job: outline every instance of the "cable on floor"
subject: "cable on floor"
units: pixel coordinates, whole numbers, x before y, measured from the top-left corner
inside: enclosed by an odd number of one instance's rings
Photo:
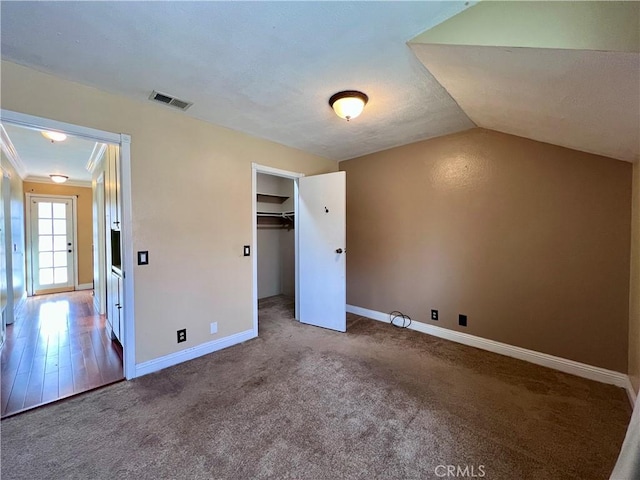
[[[408,328],[411,324],[411,318],[407,315],[406,315],[399,311],[394,311],[389,314],[390,322],[392,325],[398,328]],[[402,323],[400,324],[398,319],[402,319]]]

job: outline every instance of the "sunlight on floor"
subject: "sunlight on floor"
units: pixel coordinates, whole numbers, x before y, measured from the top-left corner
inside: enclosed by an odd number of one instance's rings
[[[45,303],[41,305],[39,309],[40,327],[40,332],[41,336],[46,336],[57,333],[66,333],[68,330],[68,325],[70,306],[68,300],[58,301]]]

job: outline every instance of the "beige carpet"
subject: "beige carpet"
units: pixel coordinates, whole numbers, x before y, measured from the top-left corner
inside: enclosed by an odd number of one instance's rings
[[[438,479],[452,467],[485,479],[606,479],[613,468],[631,412],[623,390],[359,317],[350,316],[346,335],[303,325],[292,319],[292,303],[280,296],[261,302],[260,338],[133,381],[121,383],[1,421],[1,470],[3,479],[183,479],[243,479],[266,478],[317,479]]]

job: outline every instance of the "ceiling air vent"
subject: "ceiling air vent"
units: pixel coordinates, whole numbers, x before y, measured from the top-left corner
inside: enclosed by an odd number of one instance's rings
[[[149,98],[151,100],[157,101],[161,103],[175,107],[184,111],[188,109],[193,103],[178,99],[174,97],[158,92],[154,90],[151,94]]]

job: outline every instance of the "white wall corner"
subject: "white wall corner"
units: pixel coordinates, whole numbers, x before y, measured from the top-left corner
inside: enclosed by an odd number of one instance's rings
[[[632,386],[628,375],[618,372],[531,350],[448,329],[419,322],[413,320],[408,328],[417,331],[455,342],[522,360],[566,373],[612,385],[625,389],[632,406],[635,404],[636,394]],[[356,306],[346,305],[347,312],[387,323],[389,323],[389,314],[383,313]]]
[[[257,332],[253,329],[238,333],[189,348],[145,362],[136,365],[134,378],[149,374],[199,357],[205,355],[221,350],[257,337]]]

